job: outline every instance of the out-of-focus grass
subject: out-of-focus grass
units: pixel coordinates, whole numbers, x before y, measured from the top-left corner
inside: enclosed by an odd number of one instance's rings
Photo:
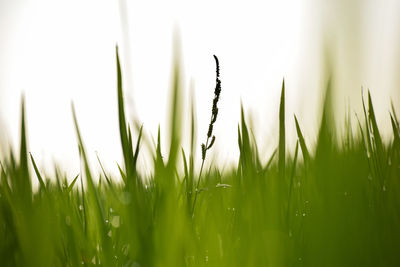
[[[214,166],[204,170],[197,189],[199,166],[195,166],[194,142],[195,116],[192,108],[191,145],[190,152],[180,148],[180,101],[179,68],[175,65],[172,98],[170,129],[170,148],[167,156],[162,154],[159,134],[153,153],[154,168],[150,177],[144,177],[137,169],[137,159],[140,152],[141,132],[135,137],[125,115],[121,71],[117,54],[119,124],[124,163],[120,168],[121,184],[106,173],[96,174],[91,171],[78,124],[79,114],[73,113],[82,165],[82,172],[68,185],[66,176],[56,170],[56,177],[47,177],[38,168],[32,155],[28,158],[28,153],[23,101],[21,123],[21,145],[18,156],[10,150],[9,157],[1,161],[0,202],[0,266],[78,266],[82,265],[125,266],[400,266],[400,228],[400,125],[393,108],[390,115],[393,131],[392,139],[385,143],[380,136],[370,94],[364,104],[364,115],[360,118],[358,132],[352,133],[349,118],[344,139],[335,137],[332,120],[332,110],[325,104],[316,148],[311,151],[302,134],[301,118],[293,117],[299,139],[293,156],[285,152],[285,93],[283,84],[279,114],[279,143],[276,151],[267,162],[263,162],[247,125],[243,108],[238,133],[240,155],[237,166],[223,171]],[[32,191],[31,179],[39,179],[38,191]],[[179,156],[183,159],[183,171],[178,163]]]

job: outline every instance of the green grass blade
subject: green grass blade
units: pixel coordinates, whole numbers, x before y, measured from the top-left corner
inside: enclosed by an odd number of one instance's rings
[[[139,155],[140,145],[142,138],[142,134],[143,126],[141,126],[139,132],[138,139],[136,145],[135,152],[133,156],[133,167],[136,174],[136,170],[137,160]]]
[[[132,146],[130,144],[128,134],[128,128],[126,124],[126,119],[124,107],[123,85],[122,84],[122,73],[120,64],[120,60],[118,51],[118,47],[116,47],[116,51],[117,73],[117,85],[118,107],[118,116],[119,122],[120,138],[126,172],[126,177],[131,177],[133,170],[130,169],[131,163],[131,158],[132,154],[129,152],[132,150]]]
[[[296,128],[297,133],[300,146],[300,147],[302,151],[303,156],[305,164],[308,164],[310,158],[308,150],[306,145],[305,140],[298,122],[296,115],[294,115],[295,122]]]
[[[33,165],[34,169],[35,172],[40,184],[40,188],[46,191],[46,186],[42,177],[37,166],[33,157],[31,153],[29,153],[30,155],[31,161]]]
[[[76,176],[70,184],[67,189],[68,194],[69,193],[72,192],[73,187],[75,184],[79,176],[79,174],[77,175]]]
[[[20,149],[19,168],[18,170],[19,174],[18,181],[18,185],[21,195],[23,199],[29,202],[31,201],[32,190],[30,177],[29,173],[28,162],[27,141],[26,132],[25,109],[25,101],[22,95],[21,102],[21,113],[20,144]]]
[[[96,156],[101,169],[108,185],[111,186],[111,181],[106,172],[100,159],[97,153],[96,152]]]
[[[296,168],[298,153],[299,141],[296,142],[296,143],[294,159],[293,160],[293,165],[291,174],[290,179],[289,191],[288,198],[288,202],[286,215],[287,221],[287,225],[289,228],[290,215],[289,217],[290,211],[290,206],[292,199],[292,195],[294,176],[295,176]]]
[[[177,45],[175,42],[174,53],[173,72],[172,81],[172,85],[170,94],[169,115],[169,152],[167,164],[167,168],[171,174],[175,171],[172,170],[175,168],[179,149],[181,141],[182,117],[182,96],[181,73],[178,53],[177,49]]]
[[[281,178],[285,177],[285,153],[286,147],[285,142],[285,84],[283,79],[282,86],[279,113],[279,146],[278,153],[279,157],[278,164],[279,171]]]

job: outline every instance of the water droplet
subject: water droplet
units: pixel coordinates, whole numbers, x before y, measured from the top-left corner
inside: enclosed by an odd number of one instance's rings
[[[109,222],[108,218],[107,220],[106,218],[105,223],[108,224]]]
[[[84,261],[81,261],[81,264],[84,265]]]
[[[306,213],[302,213],[302,216],[305,217],[306,215]]]
[[[110,237],[112,237],[112,231],[110,230],[107,235]]]
[[[309,201],[307,200],[306,199],[305,204],[309,204]]]
[[[297,259],[300,261],[302,261],[302,258],[300,257]]]
[[[209,258],[208,256],[205,256],[205,262],[208,262]]]
[[[298,215],[298,211],[296,211],[295,214],[296,218]]]
[[[301,184],[299,180],[297,183],[298,188],[299,187],[301,187]]]
[[[122,252],[126,257],[128,255],[130,246],[129,244],[126,244],[122,246]]]
[[[118,228],[120,225],[120,216],[114,216],[111,221],[111,225],[115,228]]]
[[[367,158],[369,159],[371,156],[369,151],[367,151]]]
[[[79,205],[79,210],[82,211],[83,209],[83,205]]]
[[[386,187],[387,186],[383,185],[382,189],[385,193],[386,189]]]
[[[113,210],[110,206],[109,212],[112,213],[113,213]]]
[[[232,186],[228,184],[223,184],[219,183],[215,186],[218,188],[219,187],[225,188],[229,188]]]

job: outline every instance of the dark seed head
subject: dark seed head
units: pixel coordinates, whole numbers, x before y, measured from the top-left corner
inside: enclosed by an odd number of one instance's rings
[[[213,125],[214,124],[210,123],[207,135],[207,137],[211,137],[213,129]]]
[[[205,158],[206,150],[206,148],[204,144],[201,144],[202,156],[202,160],[206,159]]]

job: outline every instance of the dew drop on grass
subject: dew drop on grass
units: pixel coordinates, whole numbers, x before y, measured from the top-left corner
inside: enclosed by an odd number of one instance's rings
[[[120,225],[120,216],[114,216],[111,221],[111,225],[115,228],[118,228]]]
[[[228,188],[232,187],[232,186],[228,184],[223,184],[219,183],[215,186],[218,188],[220,187],[224,188]]]
[[[385,185],[383,185],[382,190],[383,191],[385,192],[387,190]]]
[[[126,256],[128,255],[130,246],[129,244],[125,244],[121,247],[123,248],[121,249],[123,254]]]
[[[302,213],[302,216],[305,217],[306,215],[306,213]]]
[[[105,223],[108,224],[109,222],[108,218],[107,220],[106,218]]]
[[[79,210],[82,211],[83,209],[83,205],[79,205]]]

